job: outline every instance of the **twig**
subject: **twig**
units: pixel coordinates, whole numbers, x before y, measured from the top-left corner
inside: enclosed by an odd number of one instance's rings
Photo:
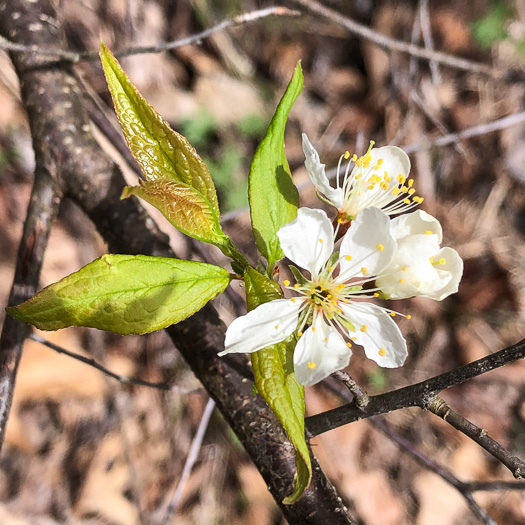
[[[306,425],[310,433],[314,436],[357,420],[367,418],[407,407],[419,407],[427,410],[429,405],[441,391],[460,384],[468,380],[509,363],[525,358],[525,339],[512,346],[451,371],[439,375],[422,382],[382,394],[369,397],[369,403],[364,407],[358,408],[352,403],[306,418]]]
[[[418,17],[420,21],[423,40],[426,48],[430,50],[434,51],[434,44],[431,29],[428,0],[420,0],[419,2]],[[441,78],[439,67],[435,60],[430,59],[429,65],[433,84],[435,88],[439,85]]]
[[[509,469],[517,480],[525,478],[525,462],[513,455],[496,441],[488,435],[487,431],[476,426],[451,408],[445,401],[438,396],[427,406],[429,411],[433,413],[470,438]]]
[[[35,333],[32,333],[27,337],[59,353],[72,358],[100,371],[107,376],[116,380],[125,385],[130,384],[147,387],[164,391],[175,391],[184,394],[190,394],[203,392],[203,389],[185,390],[175,386],[171,386],[162,382],[151,382],[121,375],[115,373],[98,363],[95,359],[86,357],[66,349],[47,340]]]
[[[203,439],[215,406],[214,400],[210,398],[207,403],[200,421],[199,426],[191,444],[190,450],[186,459],[178,485],[168,506],[164,518],[161,522],[162,525],[168,525],[176,510],[181,498],[181,496],[194,465],[198,458],[199,452],[201,448]]]
[[[425,468],[433,472],[456,489],[464,497],[472,512],[486,525],[497,525],[484,509],[476,502],[472,494],[474,491],[483,490],[525,490],[525,483],[515,482],[503,482],[499,481],[491,482],[464,482],[460,480],[448,469],[425,454],[415,446],[408,440],[399,434],[387,421],[384,417],[374,417],[369,419],[370,424],[382,432],[390,439]],[[322,383],[329,387],[331,391],[337,394],[343,399],[350,402],[355,400],[354,394],[349,390],[345,390],[341,389],[340,385],[331,380]]]
[[[384,418],[378,417],[370,420],[371,424],[386,435],[408,454],[424,467],[430,470],[439,476],[445,481],[451,485],[463,496],[474,515],[478,517],[485,525],[498,525],[483,508],[476,502],[468,485],[461,481],[450,471],[423,453],[410,442],[399,434]]]
[[[341,382],[349,391],[353,395],[353,399],[358,407],[363,407],[367,405],[369,401],[369,397],[367,393],[343,370],[339,370],[331,374],[334,378]]]
[[[408,54],[412,56],[442,64],[446,66],[495,79],[514,80],[513,75],[519,73],[515,72],[502,72],[484,64],[461,58],[442,52],[424,48],[386,36],[371,29],[335,11],[324,6],[320,3],[314,0],[294,0],[294,2],[301,5],[310,11],[346,28],[350,32],[363,38],[387,51],[394,51]]]
[[[226,19],[212,27],[200,32],[178,40],[147,46],[135,46],[120,50],[114,50],[113,53],[116,57],[122,57],[141,54],[152,53],[157,53],[172,50],[184,46],[199,43],[204,39],[215,33],[222,31],[230,27],[246,24],[271,16],[299,16],[301,13],[283,6],[274,6],[245,13]],[[31,53],[56,57],[63,61],[75,63],[82,61],[88,61],[99,60],[98,51],[81,52],[80,53],[17,43],[11,41],[0,35],[0,49],[18,52]]]

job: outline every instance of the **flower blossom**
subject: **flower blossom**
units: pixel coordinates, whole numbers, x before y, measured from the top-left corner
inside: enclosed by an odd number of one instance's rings
[[[391,232],[397,243],[397,251],[387,267],[376,279],[376,285],[387,298],[394,299],[408,298],[416,296],[428,297],[440,301],[458,291],[458,287],[463,271],[463,262],[458,253],[450,247],[439,248],[442,240],[442,230],[439,221],[421,209],[412,213],[400,216],[391,221]]]
[[[352,223],[342,240],[339,255],[333,255],[335,234],[331,222],[324,211],[305,208],[300,208],[296,219],[279,230],[278,235],[283,251],[292,262],[310,273],[310,278],[302,276],[294,286],[284,280],[285,286],[299,295],[294,297],[267,302],[232,322],[226,333],[225,348],[219,355],[235,352],[253,352],[282,341],[295,334],[298,340],[294,353],[294,368],[297,380],[304,385],[316,384],[333,372],[348,366],[353,342],[363,346],[367,357],[384,367],[397,367],[403,364],[407,355],[406,343],[398,327],[392,318],[395,312],[362,300],[374,296],[362,287],[387,267],[396,250],[396,242],[390,232],[388,216],[377,208],[369,208],[362,211]]]
[[[338,209],[338,222],[352,221],[362,210],[371,207],[381,208],[387,215],[393,215],[412,209],[423,202],[423,198],[416,196],[413,186],[413,179],[408,179],[410,168],[410,161],[406,153],[400,148],[393,146],[373,148],[373,141],[365,155],[358,157],[354,154],[351,158],[348,151],[340,158],[337,170],[335,189],[331,186],[325,172],[325,165],[320,162],[318,153],[310,142],[307,136],[303,134],[302,139],[306,168],[320,198]],[[342,175],[341,168],[342,160],[350,160]],[[354,167],[350,173],[350,168],[353,161]]]

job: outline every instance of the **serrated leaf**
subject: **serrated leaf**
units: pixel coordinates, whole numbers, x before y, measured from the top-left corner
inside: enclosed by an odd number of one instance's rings
[[[161,211],[168,221],[182,232],[199,240],[219,245],[226,243],[228,239],[222,232],[216,216],[212,212],[207,202],[191,188],[184,184],[166,180],[156,180],[152,181],[141,181],[141,185],[136,187],[126,186],[121,197],[126,198],[133,194],[143,199]]]
[[[265,136],[258,147],[251,164],[249,182],[249,199],[251,219],[256,243],[259,250],[268,262],[268,275],[270,275],[276,262],[284,257],[276,232],[283,226],[296,218],[299,201],[299,195],[293,181],[285,154],[284,143],[284,132],[288,115],[303,86],[303,77],[300,63],[298,63],[291,81],[276,110]]]
[[[230,276],[225,269],[206,263],[140,255],[121,255],[109,254],[93,261],[76,272],[49,286],[32,298],[18,306],[8,308],[7,313],[42,330],[55,330],[71,326],[87,326],[123,334],[142,334],[163,328],[186,319],[223,291],[230,282]]]
[[[207,167],[195,150],[183,136],[174,131],[143,97],[127,76],[108,48],[103,43],[99,51],[108,86],[115,106],[115,110],[130,150],[137,161],[148,182],[168,181],[185,185],[193,190],[186,192],[186,199],[199,205],[205,203],[214,219],[214,225],[219,225],[220,215],[214,183]],[[187,228],[185,233],[197,239],[198,232]],[[178,223],[173,222],[174,226],[180,229]],[[164,209],[158,208],[164,213]]]
[[[282,501],[286,504],[292,504],[304,493],[310,482],[312,473],[309,451],[305,440],[304,417],[305,406],[304,399],[304,387],[296,381],[293,369],[293,350],[296,340],[290,340],[265,348],[251,354],[252,365],[254,373],[256,390],[261,394],[278,418],[295,448],[296,454],[296,472],[293,492]],[[265,302],[282,297],[282,292],[278,284],[250,267],[244,275],[248,308],[250,311]]]

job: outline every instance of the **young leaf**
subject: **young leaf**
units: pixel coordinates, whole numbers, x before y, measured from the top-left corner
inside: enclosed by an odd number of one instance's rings
[[[221,246],[227,239],[222,232],[216,219],[205,200],[187,185],[167,180],[142,181],[140,186],[133,187],[127,186],[123,192],[123,199],[133,194],[143,199],[161,211],[168,221],[182,232],[199,240],[212,243]]]
[[[298,192],[293,182],[284,149],[284,131],[288,115],[303,86],[303,77],[300,63],[298,63],[293,76],[285,93],[282,98],[266,133],[257,150],[251,163],[249,181],[249,199],[251,218],[255,239],[258,249],[268,262],[268,275],[270,275],[276,262],[284,256],[276,232],[284,225],[295,219],[299,202]]]
[[[119,63],[103,43],[100,49],[100,56],[117,116],[130,149],[150,185],[169,182],[177,184],[179,188],[186,187],[184,201],[177,203],[184,206],[180,214],[172,214],[171,223],[185,233],[198,239],[218,245],[226,243],[226,235],[221,232],[219,223],[220,215],[215,188],[208,169],[196,151],[183,136],[174,131],[142,96],[124,72]],[[209,228],[204,230],[200,229],[203,225],[185,220],[180,224],[177,218],[189,216],[195,207],[207,208]],[[155,205],[166,217],[170,213],[166,208],[166,199],[159,199]],[[129,188],[124,194],[124,198],[133,193],[140,194],[145,185],[137,190]]]
[[[71,326],[87,326],[123,334],[142,334],[163,328],[186,319],[223,291],[230,282],[230,275],[225,269],[206,263],[140,255],[122,255],[108,254],[88,264],[76,272],[49,286],[24,303],[6,309],[10,315],[44,330],[55,330]]]
[[[296,451],[296,472],[293,492],[282,501],[286,504],[294,503],[304,492],[309,485],[312,473],[309,451],[305,440],[304,417],[305,406],[304,399],[304,387],[297,382],[293,370],[293,341],[285,341],[250,354],[254,373],[256,390],[261,394],[278,418],[293,444]],[[249,267],[244,276],[248,308],[250,310],[265,302],[282,297],[282,293],[278,284]]]

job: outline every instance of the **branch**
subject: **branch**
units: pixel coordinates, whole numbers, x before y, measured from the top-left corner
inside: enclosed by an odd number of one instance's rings
[[[441,391],[450,387],[458,385],[466,381],[507,364],[525,358],[525,339],[516,344],[471,363],[416,384],[382,394],[369,397],[369,403],[360,409],[352,403],[306,418],[306,425],[310,433],[314,436],[352,422],[400,409],[410,407],[419,407],[426,410],[432,402]]]
[[[215,402],[211,399],[209,399],[205,408],[198,428],[193,440],[177,487],[166,510],[164,518],[160,521],[161,525],[169,525],[178,506],[184,488],[195,464],[198,458],[199,452],[201,448],[203,439],[212,414],[215,408]]]
[[[45,346],[59,353],[72,358],[100,371],[108,377],[115,379],[124,385],[130,384],[147,387],[163,391],[175,391],[184,394],[198,393],[201,389],[185,390],[175,386],[171,386],[162,382],[151,382],[135,378],[119,375],[100,364],[95,359],[86,357],[66,349],[47,340],[35,333],[31,333],[28,338]]]
[[[135,198],[120,201],[120,194],[125,185],[124,178],[112,161],[103,153],[90,132],[79,85],[71,66],[51,63],[40,55],[12,53],[12,59],[22,87],[22,101],[28,112],[35,148],[45,148],[53,160],[59,159],[60,177],[67,195],[82,208],[98,229],[113,253],[120,253],[173,256],[166,235],[162,234]],[[225,328],[213,306],[209,304],[187,320],[167,329],[169,335],[197,377],[214,400],[260,472],[289,524],[314,525],[346,525],[355,523],[339,497],[313,457],[313,475],[310,487],[296,503],[285,506],[281,500],[291,492],[295,470],[295,453],[276,417],[262,398],[253,396],[250,383],[244,380],[241,371],[246,365],[246,356],[232,356],[228,359],[217,357],[218,352],[223,350]],[[0,32],[17,43],[47,49],[65,49],[65,37],[55,10],[57,4],[52,0],[33,0],[29,2],[0,2]],[[58,104],[65,97],[69,105]],[[36,31],[29,31],[36,25],[40,28]],[[56,163],[52,168],[57,171]]]
[[[521,479],[525,478],[525,462],[514,456],[496,441],[488,435],[487,431],[476,426],[451,408],[445,401],[437,396],[427,407],[429,411],[433,413],[470,438],[504,465],[510,470],[516,479]]]
[[[241,14],[227,19],[203,31],[178,40],[147,46],[136,46],[112,51],[117,58],[134,55],[152,53],[158,53],[175,49],[184,46],[194,44],[200,44],[202,40],[214,34],[230,27],[247,24],[271,16],[300,16],[300,12],[281,6],[274,6]],[[13,42],[0,35],[0,49],[11,51],[42,55],[59,58],[63,62],[77,63],[81,61],[99,61],[98,51],[80,52],[80,53],[54,48],[41,47],[37,45],[29,45]]]
[[[335,11],[324,6],[315,0],[294,0],[294,2],[303,6],[313,13],[342,26],[350,32],[389,52],[393,51],[403,53],[439,64],[497,80],[502,80],[514,82],[524,80],[522,72],[516,71],[500,71],[484,64],[461,58],[442,52],[432,50],[392,38],[377,32]]]

